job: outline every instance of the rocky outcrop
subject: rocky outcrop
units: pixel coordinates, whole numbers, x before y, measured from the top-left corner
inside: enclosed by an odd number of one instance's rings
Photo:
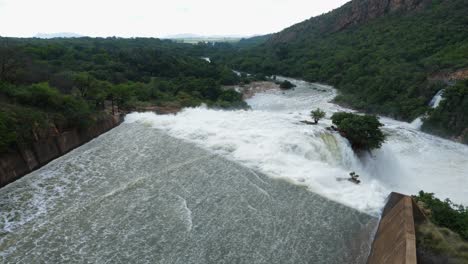
[[[442,81],[448,83],[456,81],[464,80],[468,80],[468,68],[464,68],[451,72],[438,72],[431,75],[428,78],[429,81]]]
[[[399,11],[406,12],[415,10],[423,8],[429,1],[423,0],[356,0],[350,2],[346,7],[346,11],[337,18],[333,31],[338,31],[343,29],[349,26],[364,23],[369,21],[373,19],[381,17],[387,14]]]
[[[58,133],[53,133],[46,137],[35,142],[29,146],[16,149],[0,155],[0,188],[31,172],[36,169],[61,156],[81,145],[117,126],[124,120],[120,115],[118,116],[109,116],[100,119],[93,125],[85,129],[74,129]]]

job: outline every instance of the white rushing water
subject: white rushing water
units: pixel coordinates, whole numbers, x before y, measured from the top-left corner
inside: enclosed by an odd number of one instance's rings
[[[440,103],[443,99],[443,96],[444,90],[440,90],[431,100],[428,105],[433,109],[437,108],[440,104]],[[417,118],[413,121],[411,122],[411,126],[415,129],[420,130],[423,124],[423,118],[428,115],[427,114]]]
[[[0,263],[195,263],[206,264],[229,263],[290,264],[314,263],[319,264],[365,263],[378,222],[377,218],[331,201],[287,181],[275,179],[198,147],[194,144],[169,136],[163,132],[138,123],[121,125],[39,169],[4,187],[0,193]]]
[[[247,101],[253,110],[224,111],[208,109],[204,107],[186,109],[176,115],[158,115],[151,113],[134,113],[127,116],[126,123],[140,122],[161,130],[172,136],[192,142],[206,149],[264,173],[272,177],[284,178],[301,185],[306,185],[310,190],[326,197],[370,214],[378,215],[388,194],[392,191],[414,194],[421,190],[434,193],[441,198],[448,197],[458,203],[468,204],[468,147],[420,132],[410,124],[386,118],[381,118],[388,139],[382,148],[364,157],[359,158],[354,154],[346,140],[336,133],[327,132],[326,127],[331,125],[330,115],[338,111],[350,111],[328,102],[336,96],[336,91],[328,86],[308,83],[303,81],[291,80],[297,85],[296,89],[287,92],[277,91],[270,91],[256,95]],[[301,120],[310,119],[309,111],[318,107],[326,111],[327,117],[316,126],[302,125]],[[342,179],[347,177],[352,170],[361,176],[362,184],[356,185]]]
[[[441,100],[442,102],[444,90],[440,90],[432,99],[429,104],[430,107],[434,109],[435,108],[437,108],[440,104]]]

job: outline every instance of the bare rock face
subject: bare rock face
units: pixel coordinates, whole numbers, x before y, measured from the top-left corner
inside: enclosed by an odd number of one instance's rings
[[[373,19],[378,18],[387,14],[399,11],[411,11],[419,9],[424,7],[428,2],[427,0],[356,0],[349,3],[350,7],[351,5],[350,11],[346,12],[338,17],[336,25],[334,28],[334,31],[338,31],[343,29],[351,25],[353,25],[367,22]]]
[[[428,80],[433,81],[441,81],[450,83],[451,82],[455,81],[468,80],[468,68],[463,68],[453,72],[446,72],[448,71],[442,72],[438,72],[434,73],[428,77]]]

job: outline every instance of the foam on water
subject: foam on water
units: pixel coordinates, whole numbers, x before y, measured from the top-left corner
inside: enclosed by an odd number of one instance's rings
[[[443,100],[443,96],[442,98],[444,91],[445,90],[440,90],[432,99],[429,104],[430,107],[432,108],[436,108],[441,104],[439,103]]]
[[[298,185],[275,179],[199,148],[195,145],[140,124],[122,124],[122,125],[7,186],[0,193],[0,263],[163,263],[227,263],[232,261],[246,263],[364,263],[369,251],[373,231],[377,225],[377,218],[359,212],[323,198]],[[326,139],[336,152],[338,143],[330,137]]]
[[[337,178],[346,177],[351,170],[355,170],[359,173],[364,173],[357,159],[341,137],[334,134],[329,134],[322,126],[312,127],[306,127],[293,118],[294,114],[275,113],[264,111],[221,111],[199,108],[188,109],[176,116],[160,116],[150,113],[128,115],[127,122],[139,122],[150,123],[156,128],[162,129],[173,136],[194,142],[205,148],[239,162],[253,169],[257,169],[274,177],[281,177],[289,179],[299,184],[305,184],[313,191],[362,210],[373,211],[380,207],[385,197],[385,189],[379,190],[380,186],[369,178],[362,186],[353,185],[346,181],[337,182]],[[374,191],[363,191],[372,189]]]
[[[304,184],[312,191],[339,202],[365,212],[376,215],[380,212],[386,196],[392,191],[400,191],[409,194],[414,194],[420,190],[431,191],[442,197],[449,197],[458,202],[468,203],[468,147],[424,134],[416,130],[409,124],[381,117],[386,133],[389,137],[387,143],[379,150],[359,158],[354,154],[347,141],[336,133],[328,132],[325,127],[331,125],[330,115],[337,111],[350,111],[328,102],[337,94],[330,86],[313,84],[289,79],[297,85],[296,90],[284,92],[272,91],[258,94],[247,101],[253,110],[227,111],[207,109],[203,107],[186,109],[177,115],[158,115],[151,113],[134,113],[127,116],[126,123],[141,122],[164,131],[172,136],[193,142],[204,148],[274,177],[286,178],[298,184]],[[309,111],[319,107],[327,112],[327,118],[314,127],[305,125],[299,122],[309,118]],[[361,176],[362,184],[356,185],[344,180],[352,170]]]
[[[216,257],[219,252],[236,252],[239,257],[263,257],[261,263],[308,263],[312,259],[319,263],[352,263],[344,259],[353,259],[355,263],[364,263],[376,223],[376,218],[367,214],[378,215],[390,190],[413,194],[420,190],[435,192],[441,198],[449,197],[455,202],[468,204],[468,147],[419,132],[407,123],[381,117],[389,141],[379,150],[361,157],[356,156],[345,139],[324,129],[331,124],[330,115],[337,111],[350,111],[328,102],[337,94],[331,87],[292,80],[298,86],[294,91],[261,93],[248,100],[252,111],[231,111],[211,110],[203,107],[186,109],[177,115],[159,116],[152,113],[135,113],[127,116],[126,123],[9,185],[3,188],[0,197],[0,259],[8,263],[61,263],[98,263],[109,261],[128,263],[149,263],[161,258],[161,263],[207,263],[200,251],[215,256],[211,263],[219,263],[225,255]],[[327,111],[327,118],[315,126],[304,125],[300,121],[309,118],[309,111],[318,107]],[[356,185],[344,180],[352,170],[361,175],[362,185]],[[367,213],[363,214],[318,196],[311,191]],[[203,150],[176,138],[191,142],[209,151]],[[270,178],[285,178],[294,185]],[[236,162],[231,162],[214,153]]]
[[[389,136],[386,146],[389,152],[393,153],[401,173],[395,173],[389,176],[387,181],[394,178],[393,188],[398,191],[410,194],[414,194],[421,190],[435,193],[437,197],[444,199],[448,198],[457,203],[468,205],[468,147],[464,145],[423,133],[413,128],[410,124],[385,118],[381,120],[386,124],[385,130]]]

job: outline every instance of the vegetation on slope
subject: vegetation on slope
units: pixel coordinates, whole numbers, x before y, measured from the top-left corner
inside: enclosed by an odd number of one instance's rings
[[[435,197],[433,193],[426,193],[422,191],[417,196],[412,196],[424,210],[431,222],[424,223],[417,226],[417,236],[418,258],[423,263],[436,263],[468,263],[468,209],[461,205],[454,204],[448,199],[442,201]]]
[[[468,263],[468,242],[460,237],[460,235],[447,228],[437,226],[430,222],[426,222],[416,226],[416,240],[418,257],[418,263],[445,263],[464,264]]]
[[[340,95],[336,98],[337,102],[366,112],[383,114],[398,119],[410,121],[429,110],[427,104],[438,91],[447,86],[443,81],[429,81],[429,77],[438,73],[447,73],[468,67],[468,32],[466,28],[468,21],[468,6],[464,0],[442,1],[432,1],[426,6],[412,10],[403,10],[381,15],[373,19],[346,24],[346,14],[352,9],[349,4],[330,13],[306,21],[277,34],[270,36],[268,40],[253,48],[247,49],[239,48],[239,55],[228,54],[223,59],[234,68],[250,72],[260,72],[268,75],[279,74],[300,78],[314,82],[325,82],[333,85],[340,90]],[[449,124],[455,122],[461,124],[460,117],[468,115],[466,106],[450,113],[443,110],[447,116],[445,121],[434,117],[432,123],[437,122],[438,130],[457,134]],[[358,3],[377,2],[379,1],[352,1]],[[427,131],[436,125],[427,125]],[[341,22],[348,26],[339,27]]]
[[[425,121],[422,128],[425,131],[431,132],[444,137],[450,137],[459,136],[461,142],[468,144],[468,80],[459,82],[453,86],[447,87],[444,92],[444,98],[438,107],[430,112],[429,116]]]
[[[443,201],[435,197],[433,193],[426,193],[422,191],[416,196],[413,196],[418,203],[422,205],[422,207],[428,210],[428,216],[433,223],[439,226],[448,228],[453,231],[457,233],[464,239],[468,241],[468,208],[466,208],[462,205],[458,205],[447,199]]]
[[[246,107],[240,94],[236,92],[222,89],[221,85],[231,85],[239,82],[240,78],[227,67],[213,63],[209,63],[196,56],[197,48],[187,44],[181,44],[155,39],[120,39],[116,38],[100,39],[83,38],[77,39],[54,39],[50,40],[2,38],[0,42],[0,152],[20,144],[24,144],[39,137],[42,131],[46,131],[51,128],[60,130],[88,125],[101,114],[109,110],[111,104],[118,109],[130,110],[137,106],[154,105],[170,106],[174,109],[187,106],[194,106],[205,103],[211,106],[224,107]]]

